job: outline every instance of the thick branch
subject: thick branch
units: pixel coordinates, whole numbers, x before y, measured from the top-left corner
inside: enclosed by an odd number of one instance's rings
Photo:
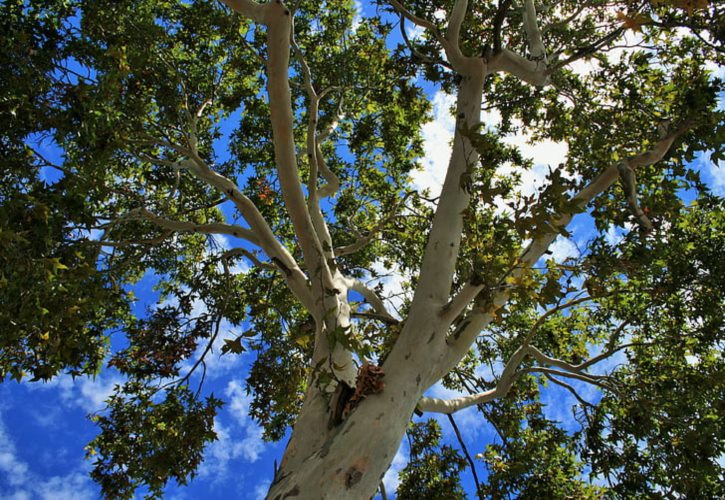
[[[220,0],[226,5],[238,13],[258,23],[263,23],[264,21],[265,10],[266,5],[261,4],[253,0]]]
[[[271,259],[275,259],[285,268],[285,275],[292,278],[287,280],[293,292],[308,308],[312,308],[312,303],[307,285],[306,277],[291,254],[276,238],[271,228],[264,217],[253,202],[243,193],[233,181],[210,168],[203,159],[191,149],[154,138],[149,138],[150,142],[169,148],[193,158],[175,162],[159,159],[143,154],[138,156],[143,159],[161,165],[168,166],[176,170],[181,169],[188,171],[231,200],[250,226],[251,234],[255,239],[246,238],[261,248]]]
[[[447,373],[466,353],[477,336],[495,317],[495,311],[507,302],[510,292],[509,288],[502,288],[495,293],[490,304],[483,308],[477,308],[466,316],[449,340],[449,351],[443,364],[443,374]],[[534,239],[520,257],[518,267],[510,274],[514,278],[519,277],[540,258],[557,237],[559,228],[565,228],[576,213],[573,211],[556,217],[550,224],[554,229]],[[626,160],[630,168],[635,168],[650,165],[662,159],[675,141],[693,125],[687,121],[656,143],[652,149]],[[617,164],[612,164],[571,199],[571,206],[578,206],[581,211],[595,197],[611,186],[617,179],[619,175]],[[479,294],[485,287],[469,283],[465,285],[463,293],[470,296],[477,290]],[[464,290],[471,287],[474,290]]]
[[[480,291],[478,287],[468,286],[464,286],[443,308],[441,311],[441,315],[444,320],[452,323],[456,318],[460,316],[476,297]]]
[[[459,47],[459,42],[460,30],[467,8],[468,0],[457,0],[451,12],[450,18],[447,30],[446,35],[441,34],[437,27],[430,21],[414,15],[409,11],[397,0],[387,0],[388,3],[401,15],[415,24],[429,31],[442,46],[451,64],[458,73],[467,73],[470,69],[470,61],[462,53]]]
[[[482,60],[478,60],[478,71],[472,76],[463,77],[458,96],[456,129],[453,141],[453,148],[441,194],[427,242],[420,273],[420,277],[411,311],[414,315],[417,307],[428,309],[435,303],[435,307],[442,307],[447,301],[449,296],[460,244],[463,226],[463,213],[468,205],[470,196],[462,186],[461,177],[478,161],[479,155],[467,136],[480,125],[480,113],[484,72]]]
[[[530,60],[506,48],[502,48],[500,52],[492,55],[488,62],[490,71],[495,72],[502,71],[515,76],[525,82],[535,86],[543,86],[549,84],[549,76],[546,68],[546,64],[542,61]]]
[[[447,400],[423,397],[419,402],[417,408],[421,411],[426,412],[443,413],[450,414],[468,407],[489,402],[505,396],[509,391],[518,376],[517,369],[528,353],[528,348],[521,346],[512,356],[507,363],[495,388],[488,391],[468,396]]]
[[[331,237],[320,207],[317,185],[319,168],[317,130],[320,98],[314,88],[310,68],[292,33],[291,38],[291,44],[294,49],[296,57],[301,66],[304,85],[309,98],[308,113],[307,140],[307,154],[309,166],[307,209],[312,223],[319,238],[328,243],[321,245],[325,256],[325,260],[334,259],[331,244]]]
[[[375,312],[387,322],[390,323],[398,323],[398,320],[388,312],[382,300],[374,291],[358,280],[350,280],[349,285],[349,290],[359,293],[365,298],[366,302],[372,306]]]
[[[460,48],[460,35],[461,27],[465,18],[468,6],[468,0],[456,0],[450,15],[448,25],[445,36],[451,45],[450,51],[447,49],[448,56],[451,62],[455,66],[457,61],[463,60],[464,58]]]
[[[298,170],[294,136],[294,118],[291,93],[288,78],[292,21],[290,11],[281,3],[271,3],[267,18],[268,74],[267,90],[269,98],[275,156],[280,184],[284,201],[302,251],[307,268],[321,275],[325,287],[333,288],[329,268],[322,254],[322,246],[308,211]]]
[[[543,61],[545,66],[546,60],[546,54],[540,30],[539,31],[537,16],[533,0],[524,0],[524,5],[523,22],[528,41],[531,58],[536,61]]]

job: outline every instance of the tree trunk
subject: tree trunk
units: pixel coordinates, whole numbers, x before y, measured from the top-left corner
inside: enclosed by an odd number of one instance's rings
[[[309,419],[306,425],[299,421],[274,481],[269,490],[268,499],[280,500],[288,498],[303,499],[368,499],[373,496],[383,476],[389,467],[402,440],[408,423],[422,392],[417,385],[414,377],[397,377],[406,380],[405,384],[394,383],[389,385],[380,393],[367,396],[340,425],[331,430],[321,446],[303,458],[298,455],[301,450],[296,449],[295,439],[299,436],[324,434],[328,432],[326,419],[322,416],[315,422]]]

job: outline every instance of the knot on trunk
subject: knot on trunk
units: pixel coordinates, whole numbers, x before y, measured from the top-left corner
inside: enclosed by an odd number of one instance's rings
[[[360,368],[356,380],[356,386],[355,391],[345,406],[343,413],[345,419],[364,398],[371,394],[377,394],[383,391],[385,385],[382,379],[385,375],[382,367],[365,362]]]
[[[348,417],[364,398],[371,394],[377,394],[383,391],[385,385],[382,379],[385,374],[382,367],[366,362],[359,368],[356,380],[356,386],[354,390],[343,382],[340,382],[333,398],[333,413],[331,416],[329,427],[337,426]]]
[[[356,468],[352,467],[346,472],[345,479],[345,484],[347,489],[351,488],[360,481],[364,473]]]

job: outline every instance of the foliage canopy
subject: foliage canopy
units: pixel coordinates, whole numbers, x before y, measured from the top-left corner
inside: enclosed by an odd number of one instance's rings
[[[723,157],[723,114],[717,102],[724,83],[711,72],[725,59],[725,14],[721,5],[704,0],[548,1],[381,0],[357,6],[351,0],[274,2],[139,0],[5,0],[0,8],[0,157],[0,379],[46,381],[60,374],[95,375],[106,365],[128,378],[95,419],[101,433],[87,448],[95,467],[92,474],[108,497],[130,498],[139,486],[158,496],[170,478],[184,485],[201,462],[221,401],[203,390],[204,356],[254,354],[246,381],[252,399],[250,411],[270,441],[282,439],[291,425],[320,437],[293,438],[272,491],[304,469],[302,458],[317,456],[388,394],[405,402],[385,416],[393,454],[413,411],[448,414],[471,405],[498,435],[491,443],[475,443],[476,459],[440,442],[441,428],[433,419],[409,426],[411,461],[401,475],[400,498],[461,498],[460,472],[466,468],[486,469],[477,494],[490,498],[724,497],[725,395],[723,344],[725,219],[722,202],[699,177],[698,160],[705,151],[716,164]],[[433,91],[457,96],[452,154],[441,194],[415,188],[414,179],[425,151],[421,129],[430,118]],[[521,137],[566,144],[566,160],[549,168],[542,184],[530,190],[526,181],[547,158],[527,158],[513,137]],[[545,395],[555,385],[574,394],[577,427],[567,431],[546,412]],[[152,274],[160,299],[143,315],[133,314],[133,285]],[[378,484],[363,465],[346,469],[345,489]],[[577,254],[556,260],[549,249],[557,237],[577,242]],[[446,389],[472,395],[448,401],[421,396],[439,380]],[[379,477],[393,458],[380,452],[370,473]],[[387,273],[403,276],[401,288],[393,291]]]

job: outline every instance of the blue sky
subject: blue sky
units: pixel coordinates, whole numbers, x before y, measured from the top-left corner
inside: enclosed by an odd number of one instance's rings
[[[96,378],[60,376],[47,383],[7,382],[0,385],[0,499],[91,499],[99,497],[99,488],[87,477],[92,464],[84,458],[84,446],[95,436],[96,428],[85,416],[103,409],[104,400],[122,379],[117,372],[109,369]],[[263,497],[272,478],[274,461],[280,459],[285,443],[265,443],[261,437],[261,429],[246,415],[249,399],[243,387],[252,354],[220,356],[219,350],[224,338],[232,338],[239,334],[227,328],[221,337],[209,363],[205,392],[212,392],[226,401],[215,424],[219,440],[209,447],[197,477],[186,487],[169,486],[165,497],[170,499],[201,498],[210,499],[235,498],[255,500]],[[413,177],[416,187],[436,190],[440,184],[447,160],[448,142],[453,132],[453,120],[447,112],[454,99],[429,86],[427,91],[434,105],[434,118],[423,130],[427,155],[422,161],[423,169]],[[553,143],[527,144],[526,137],[519,136],[509,139],[536,162],[536,167],[524,177],[524,190],[533,190],[543,182],[548,164],[556,165],[566,156],[566,145]],[[456,418],[472,454],[480,453],[494,437],[493,429],[472,408],[456,414]],[[574,402],[573,397],[563,389],[553,387],[544,394],[548,414],[572,430],[574,424],[569,409]],[[560,239],[553,245],[554,258],[562,260],[577,253],[577,247],[592,234],[588,223],[580,218],[574,222],[575,232],[574,240]],[[695,162],[705,180],[717,194],[725,195],[725,169],[714,166],[705,153]],[[137,311],[141,312],[157,300],[151,289],[156,279],[149,274],[133,288],[138,298]],[[388,494],[394,491],[398,472],[407,462],[407,449],[403,444],[385,478]],[[439,418],[446,442],[451,443],[456,440],[446,418]],[[591,387],[574,383],[589,401],[595,401],[598,395]],[[389,293],[395,293],[400,278],[393,277],[386,281]],[[437,396],[456,396],[436,385],[430,393]],[[462,478],[469,492],[473,489],[470,471],[465,471]],[[228,133],[236,117],[232,116],[222,129]],[[217,152],[221,158],[226,154],[224,144],[220,142]],[[486,123],[495,123],[496,115],[487,115]],[[483,466],[479,463],[479,477],[484,478]],[[231,245],[230,240],[220,240],[221,245]],[[617,231],[613,228],[610,237],[617,238]],[[53,173],[48,171],[48,180],[53,181]],[[46,145],[48,152],[53,153],[52,146]]]

